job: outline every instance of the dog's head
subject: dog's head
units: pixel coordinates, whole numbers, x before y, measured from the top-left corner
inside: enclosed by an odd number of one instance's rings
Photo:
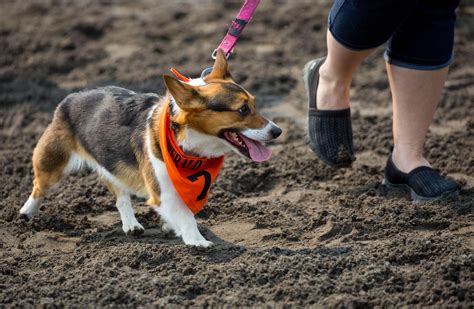
[[[178,107],[173,121],[184,128],[176,139],[189,139],[193,137],[186,135],[186,130],[195,134],[200,141],[185,141],[189,144],[195,142],[200,150],[190,149],[202,155],[209,155],[204,148],[232,150],[256,162],[268,160],[271,155],[271,151],[261,143],[277,138],[283,132],[278,126],[258,113],[255,106],[255,98],[245,89],[233,81],[228,69],[228,64],[223,52],[219,49],[212,71],[202,79],[192,80],[188,82],[183,82],[178,79],[167,75],[163,76],[167,89],[174,99]],[[219,142],[221,148],[211,145]]]

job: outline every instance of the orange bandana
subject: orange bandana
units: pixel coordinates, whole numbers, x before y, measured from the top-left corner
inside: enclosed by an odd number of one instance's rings
[[[160,122],[159,142],[164,162],[166,166],[168,174],[176,190],[183,201],[191,211],[195,214],[202,210],[208,199],[209,190],[211,185],[215,180],[224,162],[224,156],[210,159],[206,158],[187,156],[177,144],[173,133],[170,127],[170,122],[168,110],[169,108],[170,98],[168,98],[164,104]]]

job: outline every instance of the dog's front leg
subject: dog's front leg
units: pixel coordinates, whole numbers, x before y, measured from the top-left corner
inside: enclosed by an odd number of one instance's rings
[[[213,243],[206,240],[201,234],[198,229],[196,221],[194,216],[190,209],[186,206],[175,189],[168,175],[165,164],[151,155],[151,160],[155,175],[158,181],[161,193],[160,199],[161,201],[160,206],[156,210],[166,225],[168,227],[172,229],[178,237],[182,237],[185,244],[197,246],[208,247]]]
[[[161,200],[161,205],[157,208],[157,212],[169,227],[174,230],[175,234],[183,239],[184,243],[188,245],[200,246],[204,247],[208,247],[213,244],[204,238],[199,231],[197,225],[194,215],[181,199],[173,187],[163,191],[163,186],[160,181],[160,185],[162,189]]]

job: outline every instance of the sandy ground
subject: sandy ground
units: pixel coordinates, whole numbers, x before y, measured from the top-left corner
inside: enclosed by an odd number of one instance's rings
[[[271,145],[275,156],[265,164],[253,164],[233,155],[228,157],[206,208],[198,217],[202,233],[217,245],[209,249],[186,247],[180,240],[161,232],[158,218],[139,200],[134,201],[139,220],[147,230],[142,238],[130,238],[123,235],[112,196],[94,175],[86,172],[68,177],[55,193],[46,199],[37,218],[28,222],[19,218],[18,211],[30,193],[32,180],[31,153],[40,135],[51,119],[55,106],[67,93],[86,87],[113,84],[139,91],[163,93],[162,75],[171,65],[190,76],[198,76],[204,67],[212,65],[208,55],[220,40],[240,5],[240,1],[89,1],[5,0],[0,5],[0,307],[22,306],[197,305],[288,305],[328,307],[386,307],[397,306],[472,307],[473,302],[474,118],[474,3],[466,0],[459,12],[454,63],[426,144],[426,155],[435,167],[462,183],[463,189],[458,200],[415,205],[401,192],[386,192],[381,184],[383,168],[391,141],[390,96],[381,49],[362,65],[355,80],[352,95],[355,143],[358,159],[351,169],[334,170],[322,165],[309,149],[305,132],[306,110],[301,70],[307,60],[325,54],[326,17],[329,6],[328,1],[264,1],[242,37],[230,65],[234,78],[257,96],[259,107],[284,129],[284,135]]]

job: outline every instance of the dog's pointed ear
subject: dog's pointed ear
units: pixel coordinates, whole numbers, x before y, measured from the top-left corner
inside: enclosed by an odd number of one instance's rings
[[[166,75],[163,75],[164,82],[169,92],[173,97],[180,108],[184,110],[189,110],[202,108],[204,99],[203,98],[195,87],[181,81],[174,77]]]
[[[211,73],[204,78],[205,82],[213,79],[232,79],[232,78],[228,69],[228,63],[225,55],[222,49],[218,49],[216,53],[216,58]]]

